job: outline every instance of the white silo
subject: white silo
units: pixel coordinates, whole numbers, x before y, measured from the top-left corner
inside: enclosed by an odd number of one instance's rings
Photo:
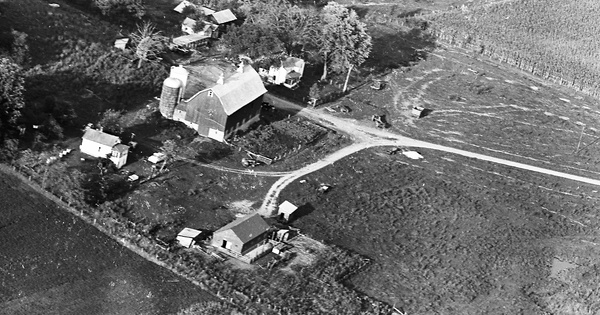
[[[187,84],[189,73],[183,66],[179,65],[180,66],[172,66],[170,70],[170,77],[173,78],[179,79],[181,81],[182,85],[180,92],[180,98],[182,98],[185,92],[185,91]]]
[[[183,85],[181,81],[176,78],[170,77],[164,80],[161,95],[159,106],[159,109],[161,113],[165,118],[172,119],[174,110],[180,99],[180,96]]]

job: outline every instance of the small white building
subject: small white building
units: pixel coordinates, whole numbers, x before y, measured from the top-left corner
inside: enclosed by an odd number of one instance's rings
[[[237,18],[233,12],[229,9],[225,9],[211,14],[210,15],[215,23],[219,25],[224,25],[233,21],[237,20]]]
[[[280,205],[279,204],[278,212],[278,216],[282,219],[286,221],[291,221],[289,220],[293,219],[294,212],[299,208],[287,200]]]
[[[177,241],[184,247],[189,248],[196,244],[197,240],[197,239],[201,234],[202,232],[198,230],[190,228],[185,228],[181,231],[180,231],[176,238]]]
[[[199,22],[193,19],[186,17],[182,23],[181,28],[182,32],[186,33],[190,35],[202,35],[214,38],[218,38],[219,34],[218,25],[204,21]],[[203,23],[203,28],[199,31],[195,31],[196,23]]]
[[[126,164],[128,154],[129,146],[122,144],[119,137],[105,133],[99,130],[97,130],[87,127],[82,139],[82,143],[80,147],[81,152],[99,158],[108,158],[119,168]]]

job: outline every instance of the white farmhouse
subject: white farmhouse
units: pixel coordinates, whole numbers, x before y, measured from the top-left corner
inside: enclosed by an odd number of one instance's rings
[[[278,85],[283,85],[289,88],[295,88],[298,84],[300,80],[303,75],[305,65],[305,61],[302,59],[294,57],[289,57],[282,61],[280,65],[276,66],[271,66],[268,71],[265,69],[260,69],[261,76],[266,77],[267,81],[270,83]]]
[[[129,146],[122,144],[119,137],[105,133],[99,130],[97,130],[87,127],[82,139],[82,143],[80,147],[81,152],[99,158],[108,158],[119,168],[126,164],[128,154]]]

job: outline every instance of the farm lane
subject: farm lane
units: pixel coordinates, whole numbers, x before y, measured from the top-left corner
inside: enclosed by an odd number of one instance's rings
[[[288,171],[287,172],[283,171],[256,171],[252,169],[239,169],[226,167],[207,163],[203,163],[196,160],[178,155],[175,159],[178,160],[183,161],[199,166],[221,171],[238,174],[245,175],[257,176],[268,177],[280,177],[289,175],[293,173]]]
[[[341,149],[314,163],[306,166],[280,178],[270,189],[259,211],[263,215],[270,215],[276,210],[277,200],[280,193],[288,184],[301,177],[318,170],[336,161],[366,148],[380,146],[400,146],[431,149],[517,168],[590,184],[600,186],[600,180],[566,173],[500,158],[418,140],[396,134],[387,130],[371,127],[355,120],[337,117],[327,113],[322,109],[306,108],[293,102],[283,99],[268,93],[265,99],[279,109],[291,111],[322,124],[332,129],[346,133],[356,142],[351,145]]]

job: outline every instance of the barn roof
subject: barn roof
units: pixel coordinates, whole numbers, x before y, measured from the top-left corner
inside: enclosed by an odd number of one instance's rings
[[[213,13],[212,14],[212,15],[218,24],[222,24],[230,22],[236,20],[237,18],[230,9],[226,9]]]
[[[244,243],[246,243],[258,236],[269,230],[269,226],[264,220],[261,216],[256,213],[254,214],[248,215],[237,219],[214,232],[214,234],[225,231],[230,230]]]
[[[226,114],[230,115],[267,92],[259,75],[251,66],[247,65],[242,68],[244,72],[235,72],[229,77],[225,79],[223,84],[218,84],[209,88],[220,100]]]
[[[105,133],[101,131],[89,128],[85,132],[83,136],[83,140],[84,139],[97,143],[112,147],[120,143],[121,142],[119,138],[119,137]]]

